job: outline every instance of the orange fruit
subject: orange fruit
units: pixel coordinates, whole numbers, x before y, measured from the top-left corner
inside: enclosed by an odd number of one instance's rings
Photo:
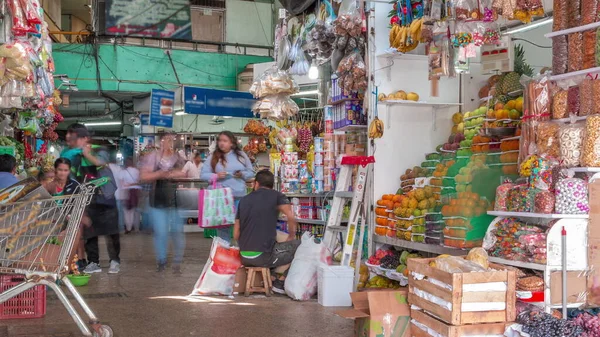
[[[442,208],[441,212],[444,217],[450,216],[450,212],[451,210],[449,205],[444,205]]]
[[[475,216],[480,216],[484,214],[485,214],[485,208],[483,207],[478,206],[477,208],[476,206],[474,210]]]
[[[456,199],[451,199],[450,201],[450,205],[453,206],[457,206],[458,204],[458,200]]]

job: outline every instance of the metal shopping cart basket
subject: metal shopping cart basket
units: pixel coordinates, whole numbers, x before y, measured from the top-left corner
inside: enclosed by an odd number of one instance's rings
[[[34,200],[0,205],[0,273],[25,275],[25,281],[7,290],[0,294],[0,304],[38,285],[44,285],[54,290],[57,296],[82,332],[84,336],[105,337],[113,336],[112,328],[100,324],[98,319],[66,276],[69,271],[69,262],[85,208],[90,202],[94,194],[95,188],[107,182],[105,177],[79,186],[72,195],[40,200]],[[86,324],[63,290],[64,285],[89,318],[89,324]]]

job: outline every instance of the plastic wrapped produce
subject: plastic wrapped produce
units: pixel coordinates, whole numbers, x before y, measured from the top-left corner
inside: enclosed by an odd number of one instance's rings
[[[457,20],[479,20],[482,16],[479,7],[479,2],[476,0],[457,0],[454,2],[455,10],[455,15]]]
[[[581,100],[580,99],[580,90],[579,86],[573,86],[568,89],[567,100],[567,111],[569,115],[578,115],[579,113]]]
[[[560,151],[560,161],[562,165],[569,167],[574,167],[579,166],[580,162],[582,145],[583,145],[585,126],[580,124],[568,124],[560,127],[559,135]]]
[[[553,74],[562,74],[567,72],[568,68],[568,40],[566,35],[562,35],[551,38],[553,41],[552,46],[552,70]]]
[[[596,43],[597,35],[596,37],[597,31],[593,30],[583,32],[583,39],[582,43],[583,49],[583,60],[582,69],[589,69],[597,66],[596,59]]]
[[[276,67],[272,67],[260,76],[259,79],[254,82],[249,90],[252,95],[256,98],[262,98],[269,95],[282,94],[290,95],[299,92],[299,89],[297,85],[290,75],[286,72],[278,70]]]
[[[581,70],[583,65],[583,33],[579,32],[575,33],[568,34],[568,71],[572,72]]]
[[[482,267],[487,270],[489,267],[489,258],[488,254],[483,248],[479,247],[471,249],[467,255],[466,260],[479,264]]]
[[[598,0],[581,0],[581,21],[580,25],[585,25],[593,23],[597,21],[597,18]],[[575,2],[574,0],[570,3]],[[559,1],[554,1],[557,2]]]
[[[579,115],[584,116],[592,114],[594,109],[593,104],[593,82],[595,81],[590,78],[585,78],[582,82],[579,87],[579,98],[580,102]]]
[[[547,191],[539,191],[535,196],[535,206],[534,211],[535,213],[552,214],[554,211],[555,200],[555,196],[553,192],[545,190]]]
[[[572,28],[581,25],[581,0],[576,0],[574,1],[566,1],[567,5],[568,28]]]
[[[349,93],[355,91],[361,93],[365,91],[367,87],[366,66],[362,57],[359,52],[354,52],[342,59],[337,69],[338,77],[338,83],[340,87],[342,87],[345,93]]]
[[[556,205],[555,203],[556,212],[560,214],[585,214],[589,213],[588,188],[587,182],[578,178],[563,178],[556,185],[555,196],[556,194]]]
[[[567,106],[568,90],[560,90],[555,94],[553,98],[552,109],[552,118],[557,119],[566,118],[568,115]]]
[[[544,155],[556,158],[558,158],[560,149],[558,138],[559,129],[560,125],[554,122],[550,121],[540,122],[538,126],[537,133],[536,144],[538,153]]]
[[[555,0],[553,3],[553,31],[558,31],[563,30],[568,28],[568,11],[567,7],[569,6],[568,0]]]
[[[508,196],[508,204],[507,202],[508,211],[521,212],[532,212],[534,204],[534,195],[530,194],[530,189],[528,185],[517,185],[510,190]]]
[[[594,80],[592,83],[592,97],[593,103],[592,114],[600,113],[600,80]]]
[[[600,167],[600,116],[596,115],[593,115],[587,118],[585,126],[585,135],[582,152],[581,163],[582,166],[591,167]]]
[[[517,2],[517,0],[494,0],[493,3],[493,8],[497,11],[499,15],[502,15],[505,19],[510,20],[514,18],[514,13],[516,8]]]
[[[495,202],[494,209],[496,211],[508,211],[507,201],[508,203],[508,195],[511,189],[515,187],[515,184],[510,181],[506,181],[497,187],[496,192]]]
[[[460,273],[481,272],[488,270],[479,264],[475,262],[467,260],[461,257],[450,256],[452,257],[439,257],[435,259],[436,268],[449,273]]]

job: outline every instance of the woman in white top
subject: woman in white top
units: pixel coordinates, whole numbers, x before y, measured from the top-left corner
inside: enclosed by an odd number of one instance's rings
[[[142,187],[138,185],[140,175],[139,171],[133,164],[132,158],[127,158],[125,162],[125,168],[120,171],[117,179],[119,180],[118,184],[118,188],[116,192],[118,200],[122,201],[122,207],[125,229],[125,234],[129,234],[135,227],[135,231],[139,231],[139,222],[140,222],[137,209],[138,207],[139,195],[139,191]]]
[[[200,153],[195,153],[193,160],[194,161],[188,161],[185,165],[182,170],[186,175],[187,178],[194,179],[199,179],[201,170],[203,165],[201,160],[201,156]]]

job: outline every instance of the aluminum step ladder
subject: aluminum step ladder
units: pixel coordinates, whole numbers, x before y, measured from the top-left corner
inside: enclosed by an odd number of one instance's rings
[[[374,157],[354,156],[346,156],[342,158],[340,173],[337,179],[335,191],[330,214],[328,219],[323,242],[332,252],[335,247],[338,234],[345,232],[345,238],[343,242],[343,250],[341,262],[341,266],[349,266],[351,261],[359,220],[360,222],[357,262],[362,258],[362,248],[365,232],[366,220],[366,212],[364,200],[368,174],[371,164],[375,162]],[[351,207],[347,227],[341,226],[343,211],[346,201],[351,199]],[[354,186],[352,186],[352,173],[355,166],[358,166],[358,172]],[[357,283],[360,264],[357,264],[355,270],[355,287]],[[353,187],[353,191],[348,192],[351,187]]]

